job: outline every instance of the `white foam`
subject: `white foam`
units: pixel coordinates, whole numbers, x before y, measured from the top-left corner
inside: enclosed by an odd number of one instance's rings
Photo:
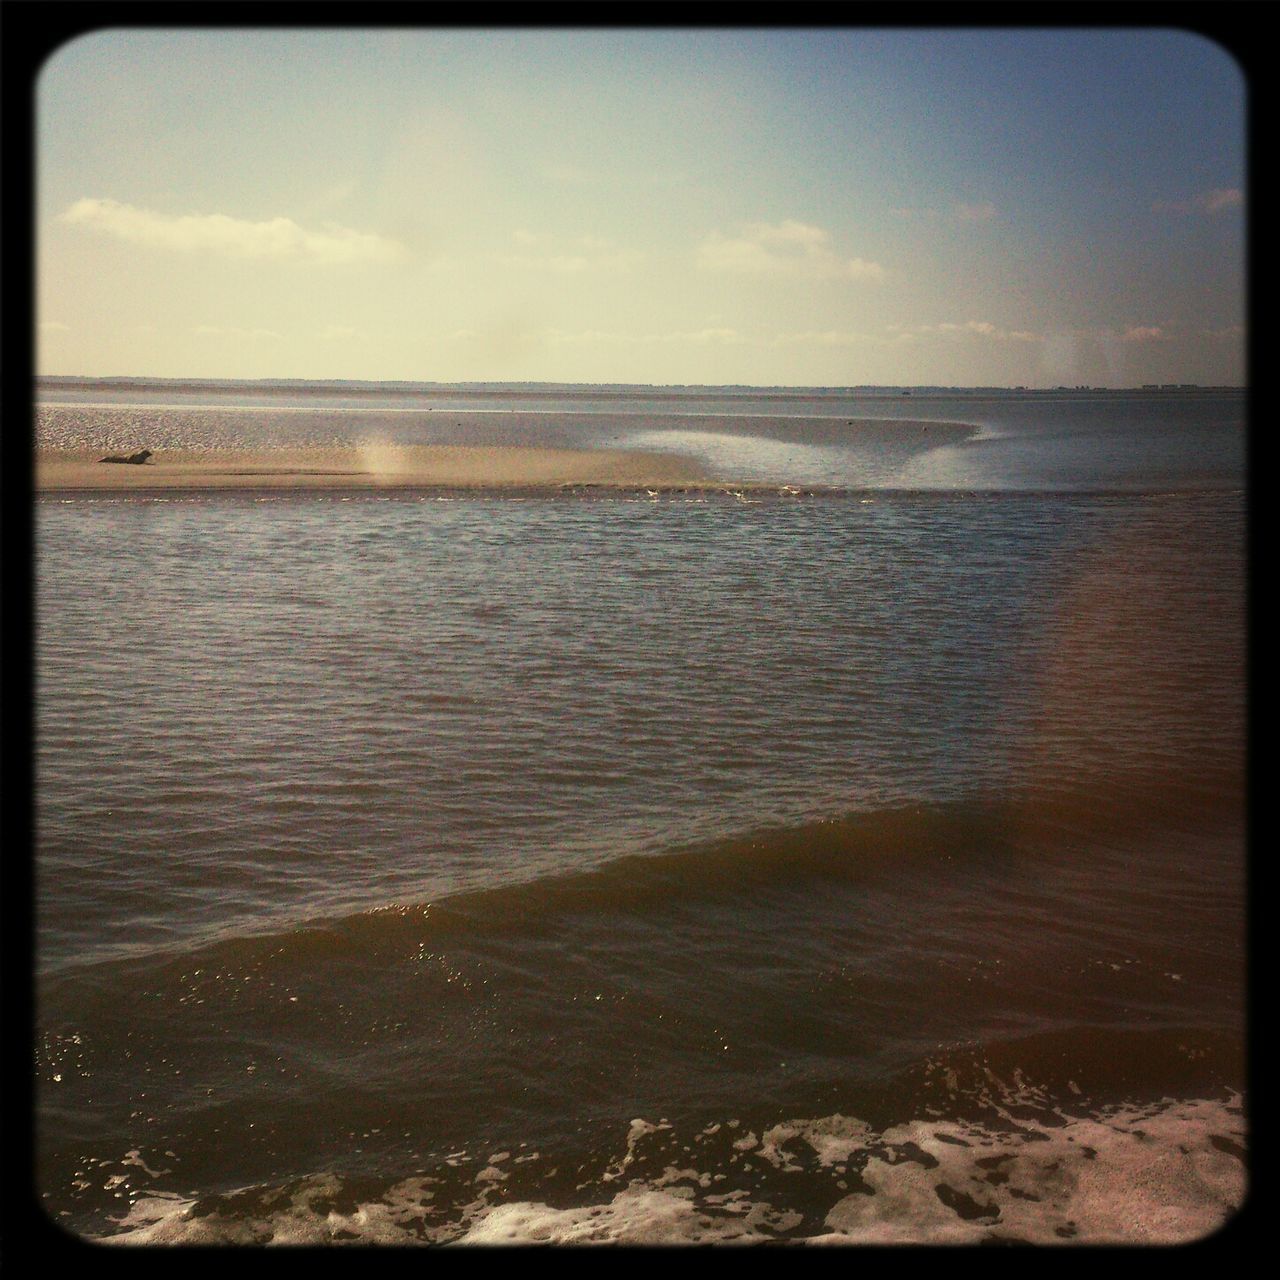
[[[704,1145],[722,1129],[710,1125],[679,1150],[692,1154],[654,1174],[652,1157],[672,1144],[672,1122],[632,1121],[623,1152],[598,1178],[577,1188],[590,1202],[562,1208],[534,1199],[502,1203],[512,1151],[495,1151],[475,1176],[464,1204],[432,1204],[437,1178],[416,1176],[395,1184],[369,1203],[333,1208],[343,1184],[333,1175],[318,1176],[286,1189],[261,1188],[196,1211],[195,1201],[154,1192],[135,1201],[110,1243],[375,1244],[652,1244],[747,1243],[780,1239],[813,1244],[967,1244],[999,1240],[1055,1244],[1179,1244],[1209,1236],[1232,1217],[1248,1191],[1243,1156],[1245,1125],[1239,1098],[1225,1101],[1167,1099],[1145,1106],[1113,1107],[1089,1116],[1067,1116],[1045,1107],[1034,1120],[1004,1114],[993,1123],[917,1119],[880,1131],[846,1114],[787,1121],[723,1147],[718,1161]],[[723,1188],[719,1184],[743,1172],[744,1147],[773,1180]],[[804,1212],[788,1202],[791,1174],[805,1171]],[[820,1229],[799,1233],[806,1214],[821,1213],[828,1206]],[[724,1121],[725,1142],[741,1125]]]
[[[560,1210],[536,1203],[505,1204],[494,1209],[456,1242],[460,1244],[591,1244],[752,1243],[768,1238],[751,1225],[738,1219],[716,1219],[700,1212],[693,1201],[670,1189],[634,1185],[621,1191],[607,1204]]]
[[[879,1138],[889,1148],[885,1156],[873,1156],[860,1173],[873,1194],[851,1194],[835,1205],[825,1220],[831,1232],[814,1238],[811,1243],[973,1243],[994,1237],[1041,1243],[1178,1244],[1202,1238],[1220,1228],[1243,1202],[1247,1184],[1241,1160],[1212,1144],[1213,1136],[1243,1143],[1243,1124],[1218,1102],[1190,1101],[1143,1109],[1114,1109],[1094,1118],[1077,1118],[1052,1127],[1023,1121],[1014,1131],[995,1131],[976,1126],[918,1121],[885,1131]],[[901,1155],[906,1143],[918,1148],[924,1160]]]
[[[103,1243],[129,1245],[179,1244],[184,1245],[238,1244],[245,1245],[318,1245],[344,1241],[370,1245],[404,1245],[424,1242],[420,1227],[424,1203],[431,1199],[430,1178],[408,1179],[394,1187],[378,1202],[361,1204],[348,1213],[325,1208],[323,1202],[341,1191],[342,1183],[335,1175],[320,1175],[287,1192],[261,1192],[256,1199],[257,1212],[233,1216],[217,1213],[195,1215],[196,1201],[153,1192],[138,1199],[118,1224],[120,1232],[101,1239]]]
[[[1239,1157],[1213,1144],[1214,1137],[1242,1146],[1245,1134],[1238,1103],[1166,1100],[1150,1107],[1114,1108],[1087,1119],[1055,1116],[1052,1124],[1021,1120],[997,1129],[975,1124],[918,1120],[876,1133],[864,1121],[841,1115],[782,1123],[763,1133],[756,1155],[784,1173],[802,1168],[797,1142],[811,1147],[819,1167],[839,1173],[865,1153],[859,1176],[866,1189],[839,1197],[825,1219],[826,1230],[806,1238],[812,1244],[967,1244],[996,1239],[1041,1243],[1179,1244],[1203,1238],[1224,1225],[1244,1201],[1247,1180]],[[634,1181],[607,1203],[561,1210],[535,1203],[505,1204],[480,1217],[458,1243],[582,1243],[681,1244],[775,1239],[798,1224],[801,1216],[751,1198],[745,1192],[699,1197],[696,1189],[711,1185],[706,1173],[670,1167],[650,1182]],[[624,1165],[631,1163],[643,1133],[634,1123]]]

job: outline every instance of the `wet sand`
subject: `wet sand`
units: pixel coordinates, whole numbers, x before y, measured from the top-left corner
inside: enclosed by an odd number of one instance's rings
[[[615,450],[519,447],[365,445],[341,448],[271,449],[248,451],[160,451],[142,465],[101,462],[102,452],[79,450],[39,450],[34,461],[36,492],[157,490],[456,488],[503,489],[588,485],[627,488],[718,484],[696,460],[665,453]]]

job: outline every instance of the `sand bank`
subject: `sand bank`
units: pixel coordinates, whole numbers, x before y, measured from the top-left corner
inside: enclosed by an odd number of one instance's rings
[[[522,488],[588,484],[626,488],[645,486],[664,487],[715,483],[698,461],[666,453],[615,450],[513,447],[367,445],[342,448],[270,449],[251,451],[159,451],[143,465],[101,463],[102,452],[78,450],[38,450],[35,461],[35,491],[117,491],[234,489]]]

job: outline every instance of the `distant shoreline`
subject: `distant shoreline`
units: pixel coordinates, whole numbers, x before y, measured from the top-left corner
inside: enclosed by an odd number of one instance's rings
[[[977,385],[973,386],[913,385],[801,386],[751,385],[517,382],[419,382],[402,380],[157,378],[128,376],[89,377],[70,375],[45,375],[35,378],[36,400],[43,391],[157,391],[180,393],[295,395],[302,391],[357,397],[448,396],[555,398],[598,395],[692,399],[738,397],[775,399],[901,396],[1010,396],[1079,393],[1120,395],[1141,394],[1205,394],[1244,393],[1247,387],[1226,385],[1162,384],[1118,388],[1086,385],[1041,387]]]

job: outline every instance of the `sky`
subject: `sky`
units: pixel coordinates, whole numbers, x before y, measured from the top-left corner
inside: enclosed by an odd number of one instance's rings
[[[750,385],[1134,386],[1169,382],[1244,385],[1247,179],[1244,75],[1228,53],[1205,37],[1178,29],[358,30],[110,29],[84,35],[55,51],[36,81],[37,372],[57,375]]]

